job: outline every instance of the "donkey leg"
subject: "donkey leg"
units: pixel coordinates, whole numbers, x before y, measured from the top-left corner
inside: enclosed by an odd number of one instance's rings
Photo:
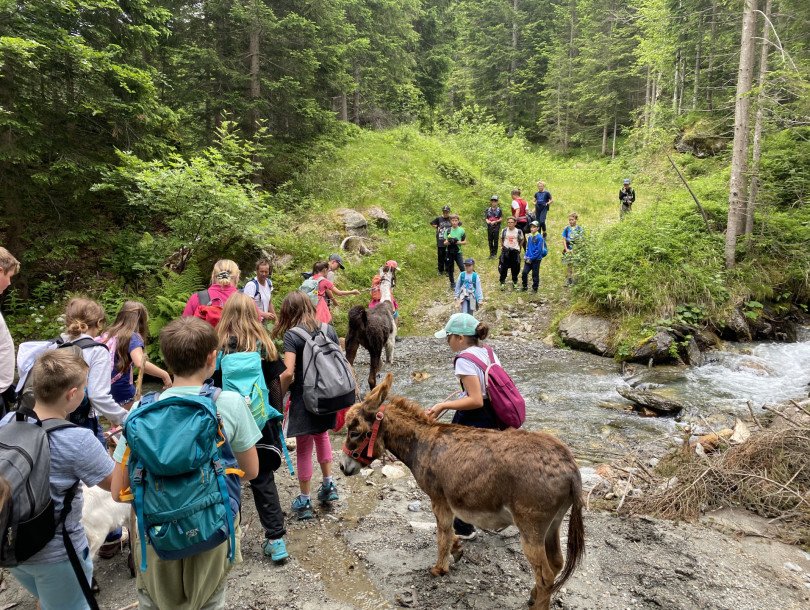
[[[562,518],[551,524],[546,533],[545,542],[546,556],[555,579],[562,569],[564,564],[564,559],[560,542],[560,531],[562,523]]]
[[[458,540],[453,531],[453,512],[443,498],[435,499],[431,498],[432,509],[436,518],[437,524],[438,556],[436,565],[429,570],[430,574],[435,577],[447,574],[449,570],[450,556],[452,551],[455,558],[460,559],[461,555]],[[457,558],[455,550],[460,551]]]
[[[530,594],[529,604],[540,610],[550,610],[550,604],[551,592],[554,582],[555,575],[546,556],[545,536],[537,524],[533,523],[525,527],[518,526],[521,533],[521,543],[525,555],[532,567],[535,578],[535,584]]]
[[[376,385],[377,379],[377,375],[381,367],[381,354],[379,353],[376,354],[370,353],[370,365],[368,381],[370,390],[374,389]]]

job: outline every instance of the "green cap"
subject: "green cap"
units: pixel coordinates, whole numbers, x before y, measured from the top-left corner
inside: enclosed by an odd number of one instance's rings
[[[456,313],[451,316],[443,330],[438,331],[433,335],[437,338],[444,338],[449,335],[457,335],[474,336],[476,333],[476,328],[480,322],[476,318],[469,314],[465,313]]]

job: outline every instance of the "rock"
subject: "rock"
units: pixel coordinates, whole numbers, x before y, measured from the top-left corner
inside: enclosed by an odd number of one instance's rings
[[[716,155],[722,151],[728,146],[729,138],[718,134],[715,125],[707,120],[700,120],[695,123],[683,128],[675,142],[674,146],[677,151],[684,154],[688,153],[698,158],[703,158]]]
[[[406,472],[402,468],[395,466],[389,464],[384,466],[381,470],[382,474],[387,478],[396,479],[401,478],[406,476]]]
[[[751,341],[751,336],[749,326],[746,318],[739,309],[734,309],[725,322],[725,326],[723,330],[723,336],[732,340],[743,341]]]
[[[628,405],[625,403],[613,402],[605,401],[601,401],[597,403],[600,407],[612,409],[616,410],[627,411],[632,410],[632,406]]]
[[[416,500],[418,501],[413,501],[409,503],[407,507],[408,511],[415,512],[420,512],[421,510],[421,501]]]
[[[556,343],[556,337],[554,334],[550,334],[548,335],[542,339],[542,343],[547,346],[550,347],[555,347]]]
[[[693,337],[701,351],[705,351],[711,348],[723,349],[723,342],[718,335],[707,329],[702,330],[697,330],[693,333]]]
[[[694,338],[691,337],[686,340],[686,345],[679,348],[679,355],[684,363],[691,366],[700,366],[702,363],[702,353],[697,343]]]
[[[698,456],[702,457],[706,457],[706,453],[703,448],[703,447],[699,442],[695,447],[695,451]]]
[[[654,335],[644,340],[632,349],[631,360],[645,363],[652,359],[654,363],[669,361],[674,359],[670,349],[674,342],[673,337],[664,331],[659,331]]]
[[[408,523],[412,529],[416,531],[432,531],[436,529],[436,523],[430,522],[422,522],[412,521]]]
[[[609,481],[615,481],[617,477],[612,468],[607,464],[601,464],[594,470],[594,474],[600,477]]]
[[[366,210],[366,213],[370,219],[372,219],[377,226],[383,229],[387,229],[390,223],[390,217],[380,206],[375,206],[371,208]]]
[[[690,443],[690,448],[696,449],[698,445],[706,453],[712,452],[718,449],[722,443],[721,439],[729,439],[733,436],[733,431],[729,429],[725,429],[716,434],[713,433],[699,437],[696,441]]]
[[[610,346],[611,332],[610,321],[597,316],[571,314],[559,322],[558,329],[559,335],[564,343],[573,348],[592,352],[609,357],[613,357],[615,353],[614,349]]]
[[[762,376],[774,376],[776,372],[764,363],[751,358],[747,358],[739,361],[739,368],[748,370]]]
[[[345,232],[350,235],[367,236],[367,220],[361,213],[355,210],[346,208],[339,208],[334,211],[337,214],[344,226]]]
[[[670,478],[670,479],[658,486],[658,490],[665,490],[673,488],[677,485],[678,481],[677,475]]]
[[[365,478],[369,476],[373,473],[373,469],[369,468],[364,468],[360,470],[360,475]]]
[[[620,395],[634,403],[661,413],[676,414],[684,408],[684,405],[675,399],[667,398],[659,394],[649,391],[645,391],[623,386],[619,386],[615,389]]]
[[[365,255],[371,253],[371,249],[367,246],[363,237],[359,235],[349,235],[342,240],[339,247],[342,250],[353,252],[356,252],[361,255]]]
[[[594,469],[588,467],[584,467],[579,469],[581,474],[583,492],[587,493],[596,488],[602,485],[608,485],[607,480],[595,473]]]
[[[795,572],[803,572],[802,568],[790,562],[785,562],[784,564],[784,568],[790,571]]]
[[[746,441],[750,436],[750,432],[747,426],[742,420],[736,419],[735,424],[732,435],[730,438],[733,442],[742,443]]]

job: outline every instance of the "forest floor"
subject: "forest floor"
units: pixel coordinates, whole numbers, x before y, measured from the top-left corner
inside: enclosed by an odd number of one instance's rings
[[[286,542],[291,558],[283,565],[276,565],[263,555],[260,543],[263,536],[248,485],[244,487],[242,525],[242,564],[234,566],[228,581],[227,608],[243,610],[385,608],[525,608],[533,581],[530,567],[523,554],[517,530],[513,526],[499,533],[484,531],[473,541],[464,543],[464,555],[443,578],[432,578],[427,571],[436,561],[435,522],[428,499],[403,465],[383,470],[378,464],[363,476],[346,478],[335,468],[335,480],[342,498],[330,507],[317,506],[315,519],[300,522],[288,513]],[[551,603],[553,608],[580,609],[618,609],[633,608],[758,610],[765,608],[796,609],[810,607],[810,554],[769,538],[763,518],[729,511],[697,524],[675,523],[643,517],[625,518],[606,511],[585,511],[586,560]],[[131,607],[136,600],[134,580],[129,577],[124,554],[109,560],[96,560],[96,573],[102,590],[98,597],[100,608],[114,610]],[[5,571],[0,593],[0,610],[35,610],[36,603]],[[395,375],[407,375],[426,355],[425,339],[407,339],[397,347],[397,361],[392,368]],[[298,484],[283,467],[276,474],[282,505],[287,513]],[[495,347],[503,360],[518,357],[522,351],[513,340],[498,340]],[[337,466],[344,436],[333,435],[333,453]]]

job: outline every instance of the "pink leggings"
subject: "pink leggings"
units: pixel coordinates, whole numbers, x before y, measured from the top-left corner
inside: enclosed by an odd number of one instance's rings
[[[312,455],[313,443],[315,446],[318,463],[323,463],[332,462],[332,452],[330,440],[327,431],[318,434],[306,435],[296,437],[296,456],[298,472],[298,479],[301,481],[307,481],[311,480],[313,472]]]

